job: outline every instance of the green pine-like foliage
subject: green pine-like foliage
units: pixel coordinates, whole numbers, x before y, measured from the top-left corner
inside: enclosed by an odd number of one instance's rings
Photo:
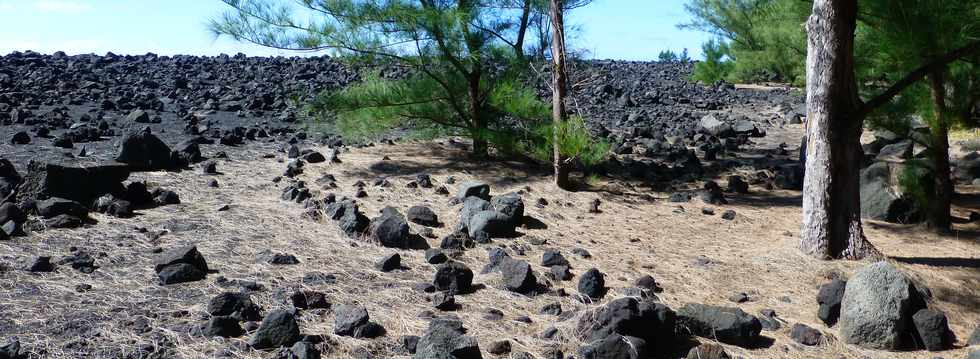
[[[712,39],[706,42],[701,46],[705,57],[704,61],[695,63],[692,76],[692,80],[705,84],[713,84],[720,81],[729,80],[735,67],[735,63],[725,58],[729,52],[727,44],[722,41],[717,41]]]
[[[318,95],[310,106],[312,114],[349,136],[365,138],[400,126],[423,130],[441,127],[443,131],[473,137],[475,155],[487,156],[487,143],[513,137],[514,126],[502,126],[502,120],[535,122],[546,119],[540,110],[544,105],[523,88],[522,77],[528,67],[520,51],[513,48],[514,27],[520,19],[519,13],[500,10],[514,7],[514,0],[460,1],[416,0],[299,0],[292,2],[269,0],[222,0],[231,7],[230,11],[211,21],[209,28],[217,35],[279,49],[325,51],[348,60],[407,69],[407,75],[396,78],[381,77],[376,73],[364,73],[362,82],[338,91]],[[521,95],[517,99],[501,100],[503,95]]]
[[[726,56],[733,60],[730,72],[725,75],[725,79],[732,82],[780,81],[800,85],[805,79],[805,65],[806,43],[803,25],[810,12],[811,2],[795,0],[691,0],[684,6],[693,19],[690,23],[681,24],[680,28],[703,31],[716,36],[719,40],[710,40],[724,43]],[[697,75],[701,78],[713,78],[717,75],[714,68],[702,68],[713,73]]]

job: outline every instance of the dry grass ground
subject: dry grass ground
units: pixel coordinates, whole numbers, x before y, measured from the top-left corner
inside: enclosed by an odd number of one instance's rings
[[[411,288],[417,283],[430,281],[435,270],[425,262],[422,251],[401,251],[407,270],[381,274],[372,265],[393,250],[345,238],[335,225],[301,218],[303,206],[278,199],[284,183],[270,181],[284,170],[286,164],[259,156],[276,151],[271,144],[228,150],[230,159],[218,162],[219,176],[206,176],[195,170],[178,173],[142,173],[131,176],[178,192],[184,204],[142,211],[132,220],[95,215],[100,224],[79,230],[50,230],[0,243],[0,260],[14,267],[36,255],[64,256],[73,245],[93,253],[100,268],[90,275],[62,266],[54,273],[35,275],[19,270],[0,272],[0,338],[16,336],[42,358],[123,357],[154,346],[172,347],[171,355],[182,358],[268,358],[271,354],[245,349],[244,338],[224,340],[188,336],[186,327],[204,323],[207,300],[220,292],[239,288],[215,283],[218,276],[259,282],[266,288],[251,295],[266,310],[288,307],[288,294],[298,287],[326,292],[333,304],[356,303],[367,307],[372,319],[388,329],[385,338],[368,340],[334,337],[325,358],[348,358],[367,351],[377,358],[405,357],[395,351],[400,335],[422,334],[428,322],[418,314],[431,309],[423,294]],[[750,358],[926,358],[938,355],[925,352],[894,353],[864,350],[832,341],[815,348],[802,348],[788,339],[791,323],[805,323],[836,338],[838,329],[825,327],[817,318],[816,287],[836,273],[846,276],[867,263],[814,260],[797,251],[800,211],[800,193],[752,188],[751,194],[730,196],[731,204],[722,207],[706,206],[696,199],[680,205],[666,202],[667,193],[636,192],[615,182],[605,188],[627,188],[623,196],[600,190],[571,193],[554,189],[546,175],[513,163],[475,163],[463,159],[461,151],[442,141],[380,146],[341,153],[342,164],[310,164],[301,178],[315,188],[313,181],[327,172],[338,177],[337,195],[353,196],[356,180],[367,181],[369,197],[360,200],[364,213],[373,218],[383,206],[394,206],[403,211],[415,204],[429,204],[447,224],[435,234],[447,235],[455,223],[457,207],[431,189],[408,189],[405,185],[416,173],[428,172],[440,186],[448,176],[489,181],[495,194],[523,190],[528,215],[544,223],[547,228],[521,229],[522,237],[494,241],[542,271],[539,259],[546,248],[562,249],[577,275],[594,266],[604,272],[612,295],[645,273],[654,276],[666,290],[659,297],[675,309],[688,302],[734,305],[726,299],[735,292],[749,292],[752,301],[737,306],[752,314],[771,307],[788,323],[779,331],[762,333],[773,340],[770,346],[750,350],[726,345],[729,354]],[[958,224],[959,236],[938,236],[916,226],[866,223],[867,237],[901,268],[921,280],[934,292],[934,305],[947,313],[960,346],[980,322],[980,245],[977,224]],[[488,258],[484,249],[474,248],[457,258],[478,273],[474,282],[486,286],[474,293],[456,297],[462,307],[455,312],[485,348],[492,341],[509,338],[516,349],[536,354],[553,345],[573,354],[577,343],[539,340],[536,335],[555,323],[568,337],[575,321],[557,322],[557,317],[537,314],[542,306],[558,301],[567,312],[588,308],[569,297],[516,295],[501,288],[499,274],[478,274]],[[157,285],[151,263],[154,247],[168,248],[195,243],[216,272],[205,281],[164,287]],[[300,319],[303,333],[332,333],[333,314],[307,310]],[[302,262],[297,265],[275,266],[258,260],[263,251],[292,253]],[[309,272],[334,273],[337,284],[304,285],[301,278]],[[734,221],[700,214],[703,206],[738,211]],[[487,308],[497,308],[506,315],[502,321],[483,320]],[[393,186],[386,188],[369,186],[373,179],[387,175]],[[602,213],[587,213],[589,201],[600,197]],[[968,348],[937,354],[947,358],[965,358]],[[573,255],[572,248],[584,248],[593,254],[590,260]],[[576,281],[553,284],[575,294]],[[75,287],[83,282],[93,286],[90,292],[76,293]],[[215,177],[222,187],[209,189],[205,183]],[[542,209],[533,206],[539,197],[551,203]],[[532,319],[531,324],[513,321],[524,314]],[[543,245],[529,245],[531,237],[548,241]],[[215,211],[227,203],[228,211]],[[974,187],[969,196],[980,196]]]

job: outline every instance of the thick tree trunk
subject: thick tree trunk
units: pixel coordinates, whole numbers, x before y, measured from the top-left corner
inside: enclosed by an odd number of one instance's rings
[[[932,155],[935,181],[935,195],[930,221],[938,232],[947,232],[951,230],[951,221],[950,210],[953,187],[950,177],[949,146],[947,117],[945,113],[946,106],[943,70],[938,70],[930,74],[929,78],[934,107],[935,122],[932,127],[933,141]]]
[[[552,85],[553,91],[553,123],[554,127],[553,136],[554,147],[553,152],[554,179],[557,187],[568,190],[571,186],[569,179],[570,166],[560,151],[559,145],[561,134],[559,129],[564,128],[563,124],[566,117],[565,99],[567,87],[565,60],[565,40],[563,24],[563,0],[551,0],[552,42],[553,74],[553,81]]]
[[[859,113],[860,105],[854,71],[853,45],[857,11],[857,0],[815,0],[812,13],[807,23],[808,39],[807,68],[807,151],[803,195],[803,221],[801,233],[801,250],[810,255],[824,259],[846,258],[858,259],[878,253],[864,237],[860,215],[859,175],[862,153],[859,141],[862,129],[863,116]]]

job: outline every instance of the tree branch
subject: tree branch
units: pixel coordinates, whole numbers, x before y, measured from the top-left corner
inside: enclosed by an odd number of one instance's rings
[[[865,116],[876,109],[888,103],[897,95],[910,86],[935,70],[940,69],[953,62],[963,57],[971,55],[975,53],[980,53],[980,41],[976,41],[965,46],[949,52],[931,62],[924,65],[912,71],[883,92],[863,104],[859,110],[860,115]]]

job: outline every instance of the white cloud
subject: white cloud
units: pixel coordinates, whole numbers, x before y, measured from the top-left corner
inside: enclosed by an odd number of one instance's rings
[[[14,10],[14,4],[12,3],[0,1],[0,11],[10,11]]]
[[[34,2],[35,9],[45,12],[53,12],[74,13],[83,12],[88,10],[92,7],[87,3],[75,1],[57,0],[41,0]]]

